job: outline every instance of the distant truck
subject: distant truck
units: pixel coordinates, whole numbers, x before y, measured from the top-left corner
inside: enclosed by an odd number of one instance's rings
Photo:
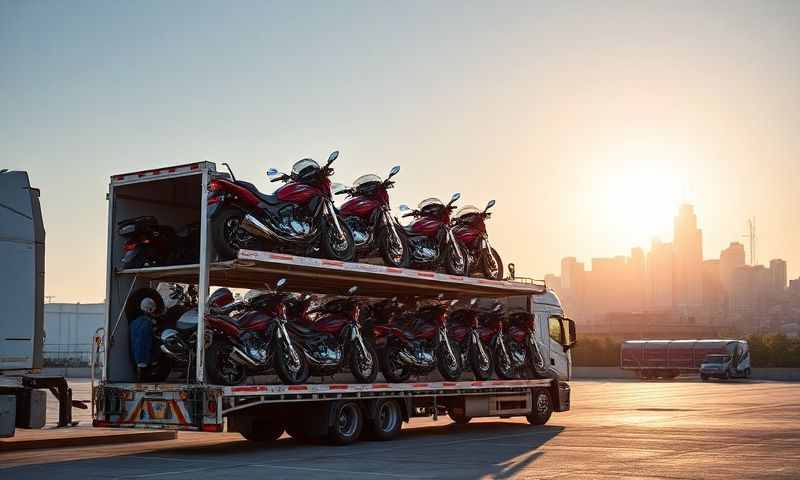
[[[682,374],[699,374],[704,381],[710,378],[748,378],[751,373],[749,346],[745,340],[721,339],[709,340],[631,340],[623,342],[620,354],[620,369],[633,371],[642,379],[665,378],[675,378]]]

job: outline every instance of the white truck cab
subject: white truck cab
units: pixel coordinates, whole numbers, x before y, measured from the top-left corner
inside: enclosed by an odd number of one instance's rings
[[[576,330],[574,321],[566,317],[561,303],[556,293],[548,289],[542,294],[532,295],[530,307],[535,316],[536,322],[536,337],[546,364],[553,377],[560,380],[569,380],[571,376],[571,357],[570,350],[576,344]]]

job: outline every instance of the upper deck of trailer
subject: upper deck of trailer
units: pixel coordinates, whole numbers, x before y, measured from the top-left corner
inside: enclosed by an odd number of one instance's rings
[[[496,281],[483,278],[464,277],[428,271],[390,267],[365,263],[345,262],[277,253],[246,250],[241,250],[235,260],[209,263],[210,284],[239,288],[262,289],[267,285],[274,285],[278,278],[287,278],[286,290],[325,294],[342,294],[352,285],[359,286],[358,295],[377,297],[406,296],[433,297],[441,293],[446,297],[502,297],[539,294],[546,292],[543,284],[518,282],[511,280]],[[134,275],[141,279],[170,282],[196,283],[199,275],[199,265],[185,265],[123,270],[118,273]]]

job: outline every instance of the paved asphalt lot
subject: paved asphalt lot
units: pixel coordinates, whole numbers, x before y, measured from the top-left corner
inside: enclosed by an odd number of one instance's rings
[[[286,436],[270,446],[253,445],[236,434],[181,433],[178,440],[113,446],[0,453],[0,479],[177,479],[238,479],[295,478],[311,479],[394,478],[713,478],[800,478],[800,383],[760,382],[701,383],[693,379],[658,382],[618,381],[573,381],[573,411],[554,415],[546,427],[533,427],[520,420],[481,420],[460,428],[446,419],[412,421],[397,440],[390,442],[362,442],[345,447],[299,445]]]

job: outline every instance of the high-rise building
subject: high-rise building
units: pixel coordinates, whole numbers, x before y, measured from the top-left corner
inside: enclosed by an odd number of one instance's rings
[[[772,281],[770,271],[762,265],[750,266],[745,265],[738,268],[734,271],[731,298],[732,312],[736,320],[737,328],[747,333],[756,331],[760,328],[769,306],[769,297]]]
[[[673,305],[678,306],[698,306],[702,304],[702,232],[697,226],[697,218],[691,205],[685,204],[680,206],[678,215],[675,217],[673,247]]]
[[[544,278],[545,283],[549,289],[555,290],[557,294],[560,293],[562,285],[561,284],[561,277],[553,274],[546,274]]]
[[[647,301],[648,309],[653,310],[671,310],[673,305],[673,248],[671,243],[663,243],[657,240],[653,240],[650,252],[647,255],[646,264],[647,286]]]
[[[781,292],[786,289],[787,281],[787,262],[781,259],[774,259],[770,261],[769,267],[771,279],[771,287],[773,291]]]
[[[721,260],[705,260],[703,263],[703,282],[702,286],[703,304],[705,311],[710,314],[715,318],[721,317],[723,307],[725,302],[725,293],[722,285],[720,271]]]
[[[738,242],[731,242],[728,248],[721,251],[720,258],[720,278],[723,287],[728,295],[732,290],[733,279],[734,271],[738,268],[745,265],[745,250],[743,245]]]
[[[631,311],[642,311],[646,309],[647,282],[646,277],[646,258],[642,248],[636,247],[631,250],[631,255],[628,260],[628,268],[630,277],[629,282],[629,293],[631,305]]]

